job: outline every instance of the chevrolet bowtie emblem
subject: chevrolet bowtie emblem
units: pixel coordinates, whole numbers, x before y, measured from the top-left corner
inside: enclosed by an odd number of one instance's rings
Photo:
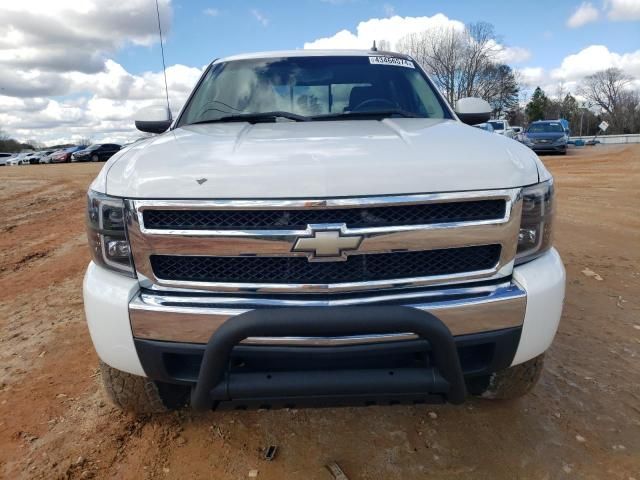
[[[340,230],[333,230],[317,231],[312,228],[310,236],[298,237],[292,249],[293,252],[303,252],[308,254],[309,260],[346,260],[346,251],[355,250],[359,247],[363,237],[359,235],[343,235]]]

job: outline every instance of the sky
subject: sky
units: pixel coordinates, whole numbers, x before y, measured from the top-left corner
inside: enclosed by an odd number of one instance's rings
[[[246,52],[310,48],[370,48],[374,39],[389,41],[392,46],[406,34],[444,27],[461,28],[466,23],[482,21],[492,23],[499,37],[500,59],[518,71],[526,93],[540,85],[551,97],[565,91],[575,93],[582,78],[599,70],[616,66],[635,79],[634,87],[640,89],[640,0],[539,0],[527,2],[404,0],[327,0],[269,1],[159,0],[171,107],[176,114],[206,66],[216,58]],[[126,142],[139,136],[132,124],[136,110],[163,102],[164,86],[154,0],[0,0],[0,119],[0,131],[22,141],[31,139],[50,145],[90,138],[94,141]]]

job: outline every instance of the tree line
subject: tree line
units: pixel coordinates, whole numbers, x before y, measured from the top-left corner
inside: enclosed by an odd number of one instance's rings
[[[19,152],[23,150],[33,150],[34,146],[29,142],[22,143],[12,138],[7,134],[1,131],[0,132],[0,152],[10,153]]]
[[[79,138],[75,144],[66,143],[68,144],[49,145],[49,147],[43,143],[36,140],[28,140],[24,142],[21,142],[13,138],[8,134],[0,130],[0,152],[7,153],[18,153],[25,150],[38,150],[46,148],[53,149],[62,149],[77,145],[91,145],[94,140],[90,137],[85,137]]]
[[[566,118],[571,124],[573,134],[584,135],[593,135],[597,133],[600,122],[604,119],[609,125],[608,134],[627,134],[640,132],[640,94],[628,88],[633,80],[617,68],[611,68],[588,76],[579,84],[578,93],[585,101],[579,103],[574,96],[569,93],[565,94],[561,92],[557,99],[549,98],[541,88],[537,87],[523,112],[512,112],[512,116],[524,115],[528,121],[548,119]]]
[[[579,101],[572,94],[560,91],[555,99],[550,97],[538,86],[525,107],[521,105],[520,96],[524,93],[518,73],[502,61],[504,50],[492,24],[484,22],[468,24],[462,29],[447,27],[407,35],[395,45],[395,50],[409,55],[425,69],[450,104],[454,105],[459,98],[472,96],[484,98],[492,106],[494,118],[506,118],[514,125],[525,125],[536,120],[565,118],[571,123],[572,134],[594,135],[598,130],[598,124],[604,119],[611,125],[607,133],[640,133],[640,98],[638,92],[631,89],[633,79],[618,69],[611,68],[586,77],[579,85],[577,93],[583,101]],[[390,42],[384,40],[377,42],[382,49],[391,49]]]

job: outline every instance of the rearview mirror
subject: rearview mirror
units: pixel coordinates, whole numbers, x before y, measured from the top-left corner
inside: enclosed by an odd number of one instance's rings
[[[143,132],[154,133],[163,133],[169,128],[172,122],[172,118],[170,110],[164,106],[150,106],[139,110],[135,116],[135,125],[137,129]]]
[[[460,98],[456,103],[455,111],[460,120],[464,123],[470,125],[486,122],[490,119],[492,109],[489,103],[480,98],[472,97]]]

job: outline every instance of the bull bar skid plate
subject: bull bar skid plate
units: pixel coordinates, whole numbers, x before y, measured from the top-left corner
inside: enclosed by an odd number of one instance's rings
[[[445,324],[431,313],[404,306],[347,306],[343,307],[306,307],[270,308],[248,311],[225,322],[211,337],[206,346],[197,382],[191,393],[191,407],[196,410],[207,410],[225,402],[242,402],[257,404],[268,404],[274,399],[286,403],[286,399],[322,398],[327,403],[371,396],[378,398],[430,398],[437,394],[453,404],[463,403],[466,396],[465,383],[453,336]],[[229,361],[233,348],[246,338],[253,336],[344,336],[364,334],[385,334],[411,331],[430,343],[432,363],[424,368],[408,368],[391,371],[384,369],[333,370],[250,373],[228,373]]]

